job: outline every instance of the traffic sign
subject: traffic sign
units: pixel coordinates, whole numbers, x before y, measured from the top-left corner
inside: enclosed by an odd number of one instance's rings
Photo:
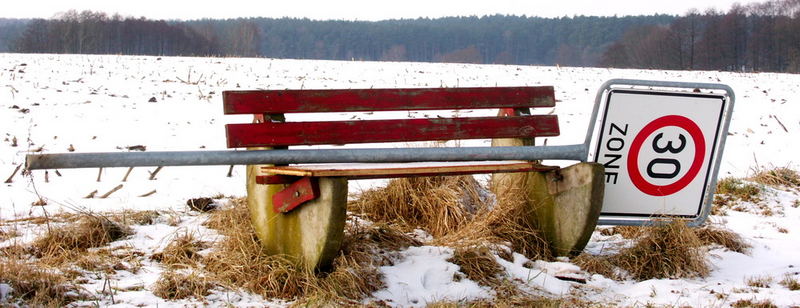
[[[695,225],[701,223],[708,215],[715,186],[717,173],[732,108],[733,93],[728,86],[716,85],[709,88],[707,84],[666,83],[635,81],[629,81],[627,86],[624,82],[607,84],[598,96],[601,111],[596,117],[593,145],[589,159],[605,166],[605,189],[600,224],[640,224],[665,217],[676,217],[688,219]],[[648,87],[635,87],[641,83],[647,83]]]

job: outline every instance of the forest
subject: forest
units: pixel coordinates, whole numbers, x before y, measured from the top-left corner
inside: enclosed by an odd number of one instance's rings
[[[744,6],[736,4],[726,13],[711,10],[703,13],[693,10],[674,20],[667,26],[649,25],[631,28],[620,38],[607,49],[598,65],[608,67],[650,68],[682,70],[763,71],[800,73],[800,0],[782,0],[765,2]]]
[[[703,12],[693,9],[682,16],[667,15],[610,17],[581,16],[550,18],[505,15],[388,20],[375,22],[332,20],[325,21],[291,18],[254,18],[178,21],[151,20],[89,11],[69,11],[48,19],[18,20],[0,18],[0,52],[151,55],[168,56],[216,56],[343,60],[443,62],[497,64],[587,66],[634,68],[747,71],[800,72],[800,0],[773,0],[744,6],[736,4],[726,12],[707,10]]]
[[[568,17],[554,19],[512,16],[457,17],[432,19],[392,20],[378,22],[295,19],[250,18],[245,19],[177,21],[158,21],[87,11],[82,12],[70,11],[51,19],[30,20],[16,39],[10,41],[9,50],[26,53],[130,54],[157,55],[264,57],[306,59],[484,63],[511,64],[554,64],[588,66],[596,64],[609,44],[619,38],[628,28],[647,25],[667,25],[673,20],[673,16],[595,17]]]

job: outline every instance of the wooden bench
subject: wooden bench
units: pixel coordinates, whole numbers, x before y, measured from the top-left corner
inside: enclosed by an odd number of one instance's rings
[[[223,95],[225,114],[254,114],[254,123],[226,125],[228,147],[234,148],[263,149],[284,149],[290,146],[337,145],[360,143],[407,142],[475,139],[493,139],[493,146],[532,146],[534,137],[559,136],[557,115],[531,115],[530,108],[556,106],[553,87],[508,87],[503,88],[368,89],[356,90],[308,90],[226,91]],[[513,188],[524,192],[559,209],[537,215],[543,228],[561,228],[551,212],[562,210],[567,212],[559,215],[574,214],[575,208],[558,204],[558,195],[577,190],[565,186],[584,187],[588,185],[589,189],[569,198],[597,198],[598,190],[602,201],[602,180],[602,168],[592,164],[561,170],[526,161],[471,162],[423,162],[380,164],[329,164],[274,166],[270,165],[247,166],[248,203],[254,228],[268,253],[289,255],[297,258],[303,265],[316,268],[328,266],[339,250],[345,222],[348,179],[362,179],[488,173],[515,173],[494,177],[495,185],[507,188],[497,193],[508,193]],[[460,110],[465,109],[500,109],[498,116],[486,117],[405,118],[397,119],[287,122],[286,113],[322,113],[403,111],[404,116],[414,111],[433,110]],[[588,239],[584,226],[578,237],[555,252],[562,254],[581,249]],[[531,177],[527,182],[538,182],[537,187],[511,187],[513,182],[523,182],[520,177]],[[581,174],[577,180],[563,181],[565,174]],[[547,181],[562,183],[554,186]],[[592,208],[586,219],[591,220]],[[565,236],[556,235],[556,241]]]

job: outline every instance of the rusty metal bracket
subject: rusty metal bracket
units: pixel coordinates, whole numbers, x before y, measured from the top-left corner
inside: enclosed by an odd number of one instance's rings
[[[274,184],[291,184],[303,178],[298,176],[280,175],[260,175],[256,177],[256,183],[261,185]]]
[[[302,177],[301,179],[294,182],[284,189],[278,192],[273,195],[273,211],[276,213],[287,213],[291,211],[306,202],[319,198],[320,194],[318,179],[310,177]]]

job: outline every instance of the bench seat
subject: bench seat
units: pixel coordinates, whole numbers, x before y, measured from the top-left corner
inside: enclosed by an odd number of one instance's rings
[[[261,167],[262,174],[267,174],[302,177],[345,177],[349,179],[367,179],[424,176],[494,173],[541,171],[549,170],[555,167],[544,166],[535,162],[523,161],[469,161],[465,162],[425,162],[403,163],[357,163],[335,164],[315,164],[280,166]]]

